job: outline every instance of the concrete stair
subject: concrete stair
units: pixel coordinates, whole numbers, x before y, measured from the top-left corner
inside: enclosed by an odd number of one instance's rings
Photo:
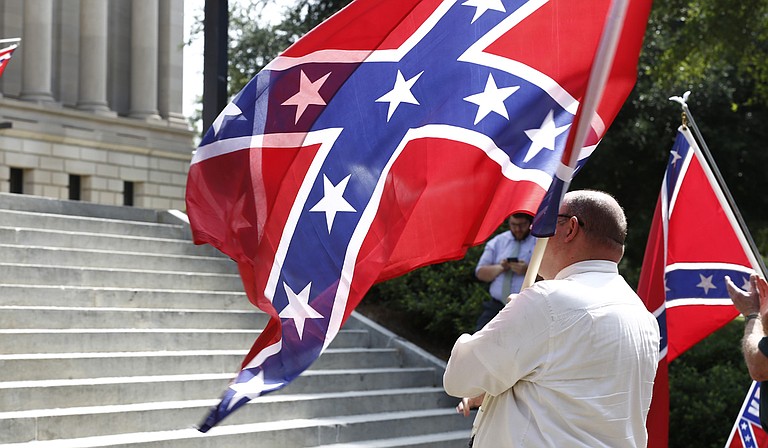
[[[268,319],[245,298],[235,264],[210,246],[194,246],[182,214],[0,193],[0,447],[310,447],[465,447],[472,421],[454,413],[456,400],[445,395],[440,386],[444,363],[355,312],[325,354],[288,387],[250,402],[205,435],[193,428],[215,404]]]

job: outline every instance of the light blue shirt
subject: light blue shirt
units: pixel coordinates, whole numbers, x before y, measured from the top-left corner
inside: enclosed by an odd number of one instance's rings
[[[496,264],[500,264],[503,259],[510,257],[516,257],[521,261],[529,263],[536,243],[536,238],[529,234],[527,237],[520,241],[515,240],[513,233],[509,230],[500,234],[488,241],[478,262],[475,272],[481,267]],[[489,288],[490,294],[494,299],[506,304],[506,296],[502,293],[505,274],[501,274],[491,281]],[[524,275],[518,275],[511,271],[506,272],[511,275],[511,289],[510,293],[516,293],[520,291],[524,279]]]

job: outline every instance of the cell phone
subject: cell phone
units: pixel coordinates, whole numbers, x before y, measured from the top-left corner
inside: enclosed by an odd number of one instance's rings
[[[517,257],[510,257],[505,260],[510,263],[515,263],[519,261]]]

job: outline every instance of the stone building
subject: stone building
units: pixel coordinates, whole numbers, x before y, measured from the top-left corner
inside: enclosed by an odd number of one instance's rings
[[[0,39],[18,37],[22,39],[0,81],[0,123],[11,123],[0,129],[0,191],[115,205],[127,205],[158,209],[184,209],[184,192],[194,136],[182,113],[183,0],[0,0]]]

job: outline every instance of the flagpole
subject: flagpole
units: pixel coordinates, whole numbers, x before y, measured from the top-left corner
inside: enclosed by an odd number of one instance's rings
[[[714,176],[720,187],[753,253],[759,265],[763,278],[768,272],[765,263],[758,249],[734,199],[724,180],[714,159],[703,137],[687,104],[687,99],[691,91],[686,91],[682,97],[673,96],[668,99],[677,102],[682,106],[684,115],[688,122],[700,144],[700,148],[708,163]]]
[[[606,83],[610,73],[629,4],[629,0],[614,0],[611,4],[611,8],[607,16],[603,34],[599,42],[595,56],[595,62],[592,66],[586,90],[577,112],[578,121],[574,129],[569,130],[569,136],[557,176],[565,182],[558,203],[560,204],[570,185],[572,177],[582,149],[586,143],[592,123],[605,88]],[[548,242],[548,238],[538,238],[522,286],[523,290],[534,283]]]
[[[629,5],[629,0],[612,0],[590,72],[586,89],[576,114],[576,126],[570,130],[564,153],[557,171],[556,176],[565,182],[557,204],[561,203],[564,195],[568,190],[573,173],[581,151],[588,137],[592,121],[603,94],[613,63]],[[529,287],[533,284],[538,273],[548,240],[548,238],[538,238],[523,282],[522,289]],[[490,394],[486,392],[473,424],[471,439],[475,437],[483,419],[484,413],[493,398]]]
[[[0,44],[7,43],[16,43],[21,41],[23,39],[19,38],[8,38],[4,39],[0,39]]]

